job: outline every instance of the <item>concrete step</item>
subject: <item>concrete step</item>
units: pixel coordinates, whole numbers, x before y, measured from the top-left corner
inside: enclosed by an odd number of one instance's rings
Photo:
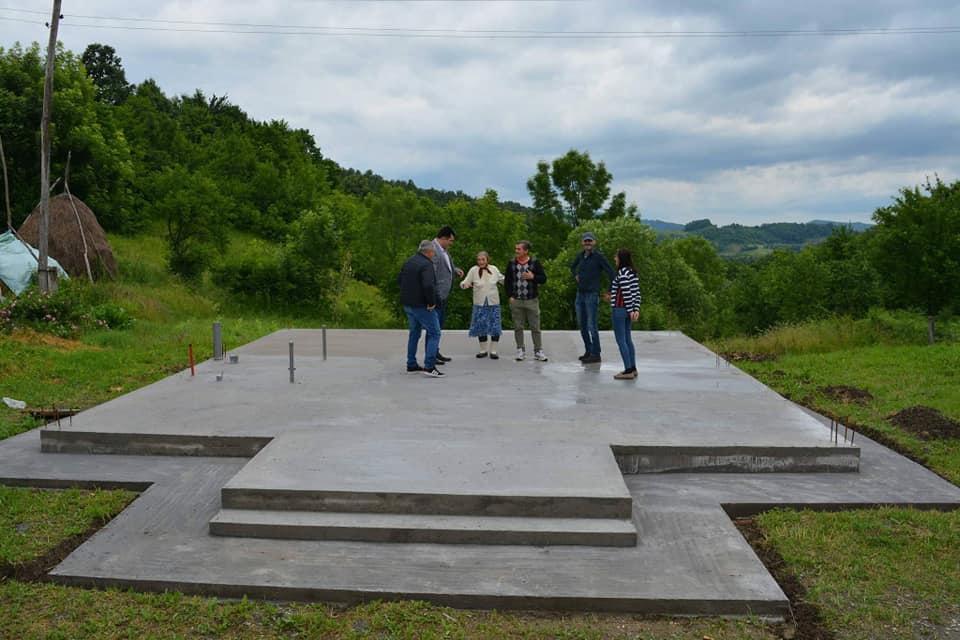
[[[632,521],[625,519],[490,517],[322,512],[223,509],[208,523],[211,535],[262,538],[317,540],[344,540],[365,542],[523,545],[566,545],[620,547],[631,547],[637,545],[637,531]]]
[[[301,511],[509,517],[596,518],[630,519],[633,501],[609,445],[514,439],[508,442],[471,437],[445,438],[413,433],[358,437],[353,429],[329,429],[322,431],[302,431],[280,434],[221,489],[222,508]]]
[[[510,494],[472,494],[373,492],[294,489],[270,489],[225,486],[221,491],[221,506],[227,509],[330,512],[495,517],[574,518],[626,519],[632,516],[632,497],[556,496]]]

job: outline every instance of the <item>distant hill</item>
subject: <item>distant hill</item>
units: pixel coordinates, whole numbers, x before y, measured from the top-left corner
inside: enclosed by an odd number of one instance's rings
[[[843,222],[824,220],[813,220],[808,223],[811,224],[837,226],[847,226],[853,231],[858,232],[862,232],[874,226],[872,223],[852,222]]]
[[[834,229],[840,227],[847,227],[858,233],[869,229],[872,225],[858,222],[851,223],[822,220],[816,220],[806,223],[768,223],[755,226],[748,226],[735,223],[718,227],[708,219],[698,219],[684,225],[658,220],[643,220],[643,222],[655,230],[660,237],[680,237],[690,235],[698,235],[710,241],[722,256],[746,258],[762,256],[776,249],[790,249],[797,250],[806,245],[821,242],[832,234]]]
[[[642,219],[642,222],[656,231],[683,231],[685,225],[676,223],[653,219]]]

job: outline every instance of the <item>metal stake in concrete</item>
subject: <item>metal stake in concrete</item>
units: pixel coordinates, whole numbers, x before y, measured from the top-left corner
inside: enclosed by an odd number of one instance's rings
[[[325,362],[327,358],[327,330],[326,326],[322,326],[322,357]]]
[[[294,342],[289,340],[289,379],[290,383],[294,383],[295,381],[294,351]]]
[[[213,323],[213,356],[214,360],[223,360],[222,339],[222,325],[219,321]]]

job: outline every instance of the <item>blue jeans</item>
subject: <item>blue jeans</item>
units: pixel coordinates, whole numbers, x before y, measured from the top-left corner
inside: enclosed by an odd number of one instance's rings
[[[586,353],[590,355],[599,356],[601,352],[598,327],[598,316],[599,294],[595,292],[578,292],[575,301],[576,316],[584,344]]]
[[[631,370],[636,368],[635,350],[631,335],[632,324],[628,310],[623,307],[614,307],[612,310],[612,322],[614,333],[620,353],[624,363],[624,370]]]
[[[418,346],[422,331],[426,330],[426,351],[424,361],[424,368],[429,370],[435,367],[440,338],[440,326],[436,309],[429,310],[425,307],[419,307],[403,306],[408,319],[409,331],[407,350],[407,364],[408,368],[416,367]]]

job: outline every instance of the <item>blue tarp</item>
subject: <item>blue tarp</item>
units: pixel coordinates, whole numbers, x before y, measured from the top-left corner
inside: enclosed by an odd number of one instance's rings
[[[9,230],[0,235],[0,281],[18,296],[25,289],[26,289],[37,270],[37,250],[19,239]],[[49,265],[58,269],[60,278],[68,279],[68,275],[55,259],[48,256]]]

